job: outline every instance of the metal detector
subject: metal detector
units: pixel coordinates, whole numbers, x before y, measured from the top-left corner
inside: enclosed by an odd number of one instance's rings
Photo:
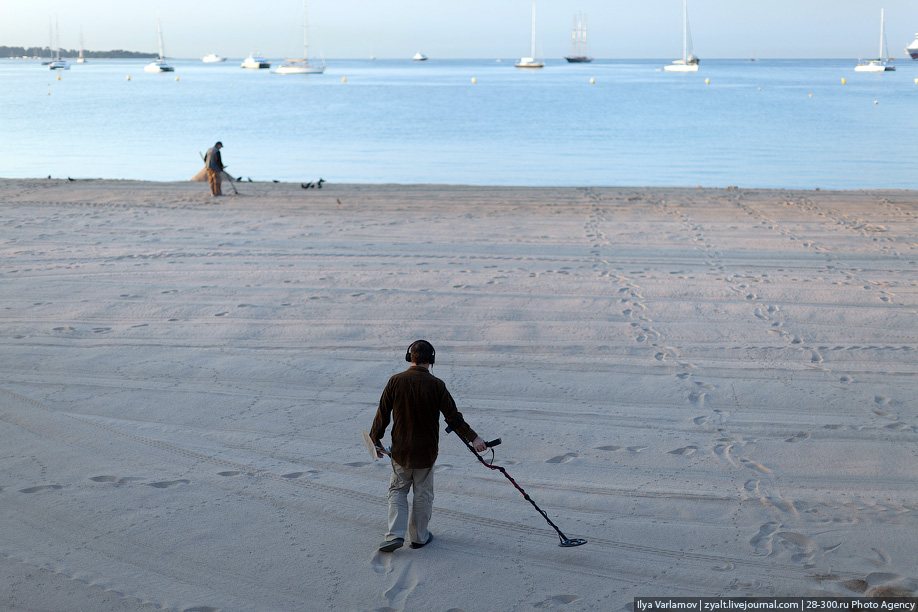
[[[475,455],[479,462],[489,469],[500,471],[514,486],[523,496],[545,519],[548,523],[557,533],[560,539],[559,547],[573,547],[580,546],[587,543],[587,540],[582,538],[569,538],[551,521],[547,515],[531,498],[507,472],[505,468],[486,462],[467,440],[464,439],[461,435],[457,434],[469,450]],[[485,443],[488,449],[501,444],[501,439],[497,438]],[[447,425],[446,432],[451,433],[454,429]]]
[[[226,177],[229,181],[230,185],[233,190],[235,195],[239,195],[239,194],[235,187],[234,182],[235,182],[231,175],[229,175],[225,169],[221,170],[221,174]],[[199,154],[204,162],[206,163],[206,158],[204,154],[199,152]]]

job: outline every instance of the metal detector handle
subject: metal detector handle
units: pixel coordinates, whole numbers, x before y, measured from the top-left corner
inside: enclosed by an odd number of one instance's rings
[[[502,442],[501,438],[498,437],[490,441],[486,441],[485,444],[487,448],[491,448],[495,446],[500,445]],[[445,429],[446,433],[451,433],[454,431],[452,427],[448,425]],[[463,437],[463,442],[465,442],[467,446],[472,447]]]

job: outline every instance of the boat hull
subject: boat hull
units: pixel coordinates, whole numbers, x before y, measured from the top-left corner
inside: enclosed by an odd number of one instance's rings
[[[325,70],[325,66],[295,65],[292,66],[284,65],[277,68],[275,72],[278,74],[296,75],[317,74],[322,74]]]
[[[166,64],[165,62],[157,61],[149,64],[144,67],[144,72],[155,73],[170,72],[174,72],[174,68],[170,65]]]
[[[672,64],[664,66],[664,71],[675,72],[698,72],[698,64],[679,64]]]
[[[49,64],[49,70],[69,70],[70,68],[69,64],[65,61],[54,61]]]
[[[593,61],[594,57],[576,56],[565,56],[565,60],[570,63],[588,63]]]
[[[868,61],[865,63],[860,63],[853,69],[858,72],[878,72],[895,71],[895,66],[890,65],[881,61],[875,61]]]
[[[262,57],[258,57],[251,55],[242,62],[241,67],[247,69],[269,69],[271,65],[269,61]]]

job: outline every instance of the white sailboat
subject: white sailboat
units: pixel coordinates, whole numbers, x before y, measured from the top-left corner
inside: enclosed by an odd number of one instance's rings
[[[697,72],[699,60],[694,54],[690,31],[688,23],[687,12],[687,0],[683,0],[683,54],[681,60],[674,60],[671,64],[664,66],[664,71],[679,72]]]
[[[51,61],[49,65],[49,70],[69,70],[70,68],[69,63],[60,57],[59,28],[57,21],[55,17],[55,35],[56,39],[55,44],[55,50]]]
[[[880,39],[878,55],[878,59],[864,60],[860,60],[854,71],[863,72],[876,72],[895,71],[895,67],[889,64],[888,51],[884,53],[885,24],[884,23],[884,9],[881,9]]]
[[[228,59],[215,53],[211,53],[201,58],[204,63],[217,63],[224,62]]]
[[[544,63],[535,59],[536,35],[536,24],[535,1],[532,4],[532,17],[531,50],[531,57],[523,57],[515,64],[515,68],[540,69],[544,67]]]
[[[413,61],[427,61],[428,57],[425,55],[419,52],[417,52],[412,58]]]
[[[144,71],[153,73],[166,72],[173,72],[174,68],[165,61],[161,24],[159,16],[157,16],[158,41],[159,43],[159,54],[158,59],[144,67]]]
[[[572,33],[572,47],[571,54],[564,58],[570,63],[587,63],[593,61],[593,57],[588,55],[586,46],[587,36],[587,31],[586,18],[581,12],[579,15],[575,15]]]
[[[78,63],[86,63],[86,59],[84,57],[83,35],[82,30],[82,26],[80,32],[80,44],[79,53],[78,57],[76,61]]]
[[[306,0],[303,0],[303,33],[304,53],[302,59],[286,59],[284,63],[274,71],[278,74],[322,74],[325,70],[325,65],[310,65],[308,61],[308,28]]]

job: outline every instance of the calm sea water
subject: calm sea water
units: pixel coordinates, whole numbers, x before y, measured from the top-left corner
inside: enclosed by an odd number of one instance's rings
[[[199,154],[220,139],[228,172],[255,180],[422,183],[521,185],[615,185],[918,189],[918,83],[918,62],[898,61],[898,71],[881,74],[855,73],[855,60],[708,60],[693,74],[662,73],[663,61],[600,61],[580,66],[553,60],[540,72],[514,69],[512,60],[432,60],[423,63],[406,60],[330,60],[325,75],[293,76],[241,69],[237,59],[213,66],[194,60],[174,60],[175,74],[144,74],[142,60],[95,60],[58,74],[34,61],[0,59],[0,176],[186,180],[202,167]]]

